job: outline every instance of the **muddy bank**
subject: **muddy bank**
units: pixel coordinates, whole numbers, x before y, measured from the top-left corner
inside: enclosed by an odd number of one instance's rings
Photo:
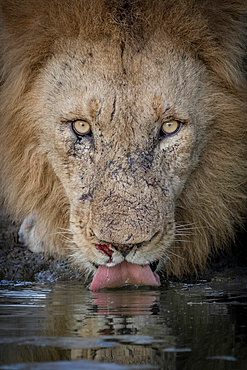
[[[46,281],[67,280],[76,279],[83,280],[83,277],[80,272],[72,267],[66,258],[61,258],[51,255],[45,255],[41,253],[37,254],[32,252],[18,241],[18,231],[20,226],[17,222],[13,222],[1,212],[0,214],[0,280],[13,281],[27,281],[31,282],[36,281]]]
[[[84,277],[80,271],[72,266],[67,259],[52,255],[45,255],[41,253],[37,254],[32,252],[18,241],[18,231],[20,226],[17,222],[13,222],[2,213],[0,211],[0,281],[26,281],[30,282],[41,281],[52,281],[71,280],[76,279],[84,282]],[[247,253],[246,242],[247,238],[243,236],[243,240],[238,243],[243,245],[234,249],[231,254],[216,257],[209,265],[206,271],[195,276],[185,277],[181,280],[188,282],[195,283],[199,280],[205,280],[209,281],[218,276],[234,276],[247,274]],[[170,279],[176,282],[176,278]]]

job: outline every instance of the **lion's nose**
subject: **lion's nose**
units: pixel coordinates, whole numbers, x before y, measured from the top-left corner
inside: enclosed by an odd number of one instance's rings
[[[128,255],[133,248],[134,245],[132,244],[112,244],[113,247],[125,257]]]

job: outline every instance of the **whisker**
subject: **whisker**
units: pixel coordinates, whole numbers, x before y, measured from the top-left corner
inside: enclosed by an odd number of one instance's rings
[[[192,241],[181,239],[174,239],[174,242],[185,242],[189,243]],[[175,248],[181,248],[179,247],[172,247]]]
[[[69,229],[64,228],[60,227],[57,228],[61,230],[62,230],[68,233],[72,234],[72,231]]]
[[[172,252],[169,250],[166,252],[169,253],[179,258],[183,259],[185,258],[178,255],[177,254]]]
[[[199,223],[193,223],[183,224],[177,223],[179,224],[175,224],[175,230],[191,230],[204,229],[204,227],[195,225]]]
[[[67,244],[74,244],[73,240],[65,237],[63,236],[62,236],[58,238],[59,240]]]
[[[181,247],[179,246],[173,246],[170,248],[175,249],[181,249]],[[179,240],[174,240],[177,241],[181,241]]]
[[[164,259],[163,257],[163,263],[165,264],[168,259],[173,265],[174,263],[174,262],[168,255],[165,255]]]
[[[68,239],[72,239],[67,236],[64,236],[68,233],[58,232],[56,232],[54,233],[49,234],[49,236],[58,235],[62,235],[63,237],[67,237]]]
[[[176,236],[185,236],[194,235],[194,233],[175,233]]]
[[[72,233],[59,231],[56,233],[61,234],[71,234],[72,236]]]
[[[188,227],[182,226],[184,227],[174,227],[176,228],[173,230],[177,231],[175,230],[182,231],[193,230],[206,229],[203,227]]]
[[[188,223],[184,222],[179,222],[175,223],[176,225],[177,226],[193,226],[199,223],[197,222]]]
[[[65,240],[71,241],[72,239],[64,235],[62,235],[58,233],[57,235],[58,235],[64,239]]]

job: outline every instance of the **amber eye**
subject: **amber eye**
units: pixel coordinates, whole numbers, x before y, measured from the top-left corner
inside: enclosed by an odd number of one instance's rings
[[[170,120],[172,121],[168,121],[162,124],[161,131],[161,136],[165,136],[172,135],[179,131],[179,130],[181,127],[181,122],[176,120]]]
[[[72,123],[72,128],[76,135],[80,136],[84,136],[90,134],[91,132],[91,128],[88,122],[87,122],[83,120],[77,120]]]

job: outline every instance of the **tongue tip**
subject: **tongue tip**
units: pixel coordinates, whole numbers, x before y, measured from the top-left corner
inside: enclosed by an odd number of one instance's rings
[[[159,275],[155,272],[153,272],[154,278],[155,276],[156,282],[157,284],[154,286],[160,286],[161,284]]]
[[[105,288],[109,289],[116,288],[131,286],[137,286],[135,287],[142,286],[158,287],[161,285],[159,277],[158,278],[158,274],[157,277],[155,275],[155,281],[154,281],[151,283],[142,283],[138,284],[126,282],[127,283],[117,284],[119,283],[113,284],[108,284],[103,282],[101,283],[96,282],[93,280],[89,287],[89,290],[92,291],[97,291],[101,289]]]
[[[124,283],[120,285],[118,284],[114,285],[102,284],[95,283],[93,280],[90,286],[89,285],[89,290],[92,291],[98,291],[105,288],[107,289],[120,288],[133,286],[137,287],[142,286],[159,287],[161,284],[156,279],[156,282],[152,283],[142,283],[138,284],[128,283]]]
[[[114,288],[126,286],[151,286],[156,287],[160,286],[160,279],[157,273],[151,271],[149,265],[143,266],[124,261],[119,264],[112,267],[108,267],[103,265],[99,267],[97,271],[89,288],[92,291],[97,291],[103,288]]]
[[[147,284],[142,284],[138,285],[130,284],[126,284],[124,285],[112,286],[110,287],[105,285],[103,286],[93,286],[93,288],[90,284],[89,290],[92,292],[97,292],[103,289],[107,289],[106,290],[110,289],[110,290],[115,288],[116,289],[118,288],[131,287],[129,288],[134,287],[136,288],[141,287],[149,287],[156,288],[160,286],[160,284],[151,284],[153,285]]]

